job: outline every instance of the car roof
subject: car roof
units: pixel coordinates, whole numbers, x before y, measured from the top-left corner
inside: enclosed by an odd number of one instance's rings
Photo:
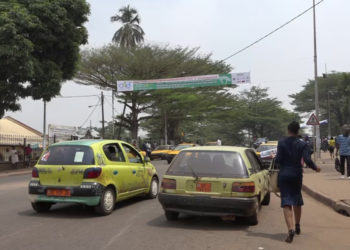
[[[122,142],[124,141],[116,140],[109,140],[99,139],[95,140],[91,139],[89,140],[80,140],[66,141],[60,142],[50,145],[51,146],[70,146],[74,145],[85,146],[90,146],[94,144],[103,143],[115,143]]]
[[[193,147],[184,149],[181,151],[226,151],[243,153],[246,149],[251,149],[246,147],[228,146],[200,146],[198,147]]]
[[[278,141],[269,141],[265,143],[260,144],[263,145],[277,145],[278,143]]]

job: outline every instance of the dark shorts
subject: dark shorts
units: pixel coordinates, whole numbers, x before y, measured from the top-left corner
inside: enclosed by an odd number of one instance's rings
[[[333,153],[334,151],[334,147],[333,146],[329,146],[328,150],[329,150],[330,153]]]

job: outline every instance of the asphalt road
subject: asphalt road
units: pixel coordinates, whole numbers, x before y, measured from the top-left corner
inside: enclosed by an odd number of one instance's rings
[[[96,216],[91,209],[76,205],[55,205],[48,214],[36,214],[32,209],[27,197],[27,185],[30,175],[0,177],[0,250],[23,249],[27,250],[70,249],[139,249],[251,249],[319,249],[350,250],[350,217],[345,217],[309,197],[304,195],[305,203],[301,227],[302,231],[301,236],[296,236],[292,244],[285,243],[286,229],[282,212],[279,206],[279,199],[273,195],[270,205],[261,209],[258,226],[247,226],[243,221],[225,222],[218,218],[181,216],[178,221],[168,222],[163,215],[163,211],[157,199],[149,200],[138,198],[117,204],[117,208],[110,216],[102,217]],[[153,161],[160,175],[163,175],[168,165],[163,161]]]

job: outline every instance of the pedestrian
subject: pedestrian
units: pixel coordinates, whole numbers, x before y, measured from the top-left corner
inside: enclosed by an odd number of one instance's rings
[[[13,168],[17,168],[17,164],[19,160],[18,153],[18,152],[14,146],[12,146],[12,149],[10,151],[11,163]]]
[[[328,141],[326,137],[325,136],[322,140],[322,142],[321,147],[325,154],[326,151],[327,153],[327,151],[329,147]]]
[[[9,148],[6,148],[5,152],[4,153],[4,162],[9,162],[11,157],[11,154]]]
[[[25,148],[24,150],[25,156],[26,167],[28,167],[29,169],[31,161],[32,157],[32,151],[31,146],[29,143]]]
[[[338,136],[336,139],[336,155],[340,154],[340,171],[342,175],[341,178],[345,178],[345,160],[347,163],[347,176],[349,180],[350,178],[350,137],[349,135],[350,129],[349,125],[343,125],[342,130],[343,130],[343,134]]]
[[[334,159],[334,151],[336,142],[335,141],[333,137],[331,137],[328,143],[329,147],[328,148],[330,155],[331,159]]]
[[[218,138],[216,144],[218,145],[216,146],[221,146],[222,144],[221,140],[219,139],[221,138]]]
[[[294,234],[300,234],[301,230],[300,229],[301,207],[304,204],[301,192],[303,173],[301,161],[302,158],[307,165],[318,173],[321,169],[315,165],[310,156],[308,146],[306,143],[298,139],[298,135],[300,127],[299,122],[293,121],[288,126],[288,137],[281,139],[278,143],[277,153],[275,162],[280,165],[278,180],[278,184],[281,194],[281,206],[283,209],[285,220],[288,230],[288,234],[285,241],[289,243],[293,241]],[[293,213],[294,211],[295,227],[293,227]]]

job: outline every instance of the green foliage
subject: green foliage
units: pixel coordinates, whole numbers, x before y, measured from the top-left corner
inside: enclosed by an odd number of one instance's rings
[[[230,71],[230,66],[224,63],[211,61],[211,55],[198,55],[198,48],[174,48],[151,45],[138,46],[128,49],[113,44],[97,49],[92,49],[83,51],[79,71],[76,77],[76,82],[87,85],[92,85],[107,89],[112,89],[116,90],[116,80],[123,80],[155,79],[191,75],[195,75],[215,73],[226,73]],[[125,117],[119,117],[119,125],[122,118],[122,125],[130,131],[133,139],[136,139],[140,123],[145,120],[151,117],[164,117],[164,108],[168,109],[167,105],[177,106],[181,108],[171,108],[171,117],[175,117],[173,121],[169,119],[169,134],[173,137],[179,133],[178,119],[182,119],[186,114],[180,106],[191,106],[202,97],[199,93],[214,93],[219,89],[213,88],[200,88],[191,90],[186,89],[180,90],[171,90],[132,92],[119,93],[117,97],[121,103],[125,103],[128,109]],[[206,107],[203,103],[202,108]]]
[[[330,116],[332,130],[330,134],[335,135],[341,133],[340,127],[344,124],[350,123],[350,73],[331,73],[325,78],[318,78],[319,94],[320,120],[328,119],[328,113]],[[311,112],[315,110],[314,93],[314,81],[310,80],[307,84],[303,86],[303,90],[295,94],[289,96],[293,99],[292,104],[295,105],[295,111],[300,112]],[[321,135],[324,136],[328,134],[327,126],[321,126]]]
[[[87,20],[87,16],[89,13],[89,7],[85,0],[63,0],[59,1],[51,0],[9,0],[0,4],[0,119],[6,110],[17,110],[21,108],[18,102],[19,98],[31,96],[35,99],[43,99],[48,101],[54,96],[60,93],[61,82],[72,78],[76,70],[76,65],[79,58],[79,45],[87,43],[87,30],[82,26]]]
[[[140,24],[140,18],[138,14],[136,9],[132,8],[131,9],[129,5],[118,10],[119,14],[117,14],[111,17],[111,22],[122,22],[122,27],[116,31],[112,39],[112,41],[121,46],[127,48],[134,47],[142,42],[143,42],[145,33],[139,24]]]

